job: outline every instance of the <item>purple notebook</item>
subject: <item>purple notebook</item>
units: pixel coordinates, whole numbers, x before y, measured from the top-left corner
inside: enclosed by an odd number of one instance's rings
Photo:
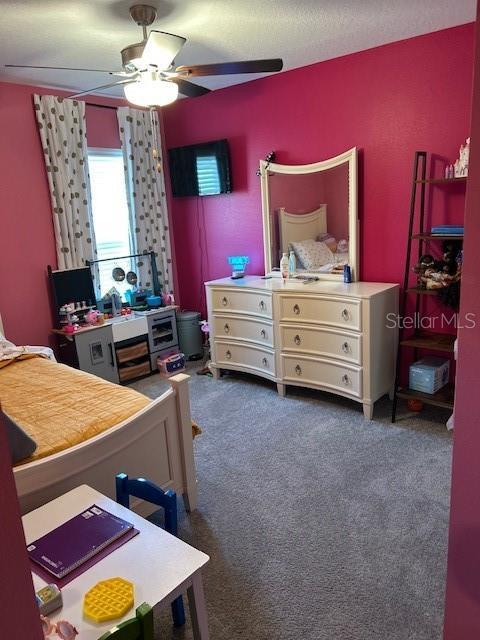
[[[39,539],[28,545],[27,549],[30,559],[56,578],[61,579],[91,559],[133,529],[132,524],[100,508],[96,504],[92,506]]]

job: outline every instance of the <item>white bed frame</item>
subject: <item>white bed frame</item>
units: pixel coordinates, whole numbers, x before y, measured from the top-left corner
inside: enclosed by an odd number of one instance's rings
[[[173,490],[183,497],[187,511],[195,510],[197,502],[197,494],[188,385],[189,375],[179,374],[169,379],[171,388],[144,408],[126,420],[100,434],[66,450],[14,468],[14,475],[22,513],[27,512],[82,484],[87,484],[115,500],[115,475],[122,471],[133,477],[146,477],[163,488]],[[153,509],[139,501],[132,500],[132,507],[144,514]],[[0,332],[4,332],[0,316]]]
[[[279,220],[279,231],[281,252],[289,253],[289,243],[312,239],[316,240],[319,235],[327,232],[327,204],[322,204],[315,210],[305,214],[295,214],[287,212],[283,207],[278,210]]]

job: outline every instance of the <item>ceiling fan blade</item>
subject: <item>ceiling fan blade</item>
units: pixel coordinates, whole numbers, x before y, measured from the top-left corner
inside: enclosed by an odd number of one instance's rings
[[[210,92],[211,90],[207,88],[190,82],[181,78],[176,77],[172,77],[168,79],[178,85],[180,93],[188,97],[198,97],[206,94]]]
[[[277,72],[282,70],[283,66],[283,59],[265,59],[263,60],[258,60],[231,62],[185,66],[181,66],[176,69],[176,72],[189,76],[204,76],[251,73]]]
[[[176,56],[186,42],[186,38],[177,35],[155,30],[151,30],[148,36],[142,55],[142,61],[149,65],[154,65],[160,70],[168,69]]]
[[[54,70],[82,71],[88,72],[92,72],[113,74],[116,73],[108,70],[91,69],[81,68],[70,68],[62,67],[46,66],[24,65],[8,64],[3,65],[9,68],[31,69]]]
[[[81,96],[90,94],[96,91],[113,87],[119,85],[127,84],[135,81],[135,79],[129,78],[130,79],[122,80],[118,81],[104,85],[98,86],[85,91],[78,92],[74,94],[67,96],[67,98],[77,98]]]

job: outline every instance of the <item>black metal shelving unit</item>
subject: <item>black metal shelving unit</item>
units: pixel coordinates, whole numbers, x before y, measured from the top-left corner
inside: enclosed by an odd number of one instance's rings
[[[421,317],[422,301],[423,296],[436,295],[437,291],[424,289],[417,286],[411,286],[413,244],[418,242],[418,249],[416,257],[417,262],[425,252],[426,243],[448,240],[463,240],[463,236],[455,235],[442,235],[432,234],[425,230],[425,205],[427,189],[433,186],[440,187],[448,187],[453,184],[466,184],[468,178],[426,178],[428,153],[424,151],[416,151],[414,160],[406,257],[405,268],[400,304],[400,319],[405,318],[407,306],[410,297],[414,296],[416,317]],[[434,394],[427,394],[405,387],[400,386],[402,355],[405,349],[413,350],[413,360],[417,359],[419,348],[449,354],[453,354],[456,335],[423,330],[417,330],[412,334],[407,336],[402,321],[399,332],[399,342],[397,354],[396,373],[392,411],[392,422],[395,422],[398,402],[399,397],[406,400],[417,399],[424,403],[449,409],[453,409],[454,397],[454,384],[449,384]]]

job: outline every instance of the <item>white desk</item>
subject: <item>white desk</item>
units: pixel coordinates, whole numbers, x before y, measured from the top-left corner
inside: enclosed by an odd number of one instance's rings
[[[82,640],[95,640],[119,622],[134,617],[136,607],[145,602],[152,606],[160,603],[165,607],[187,589],[195,640],[208,640],[208,626],[201,571],[209,560],[208,556],[147,521],[86,485],[82,485],[22,517],[26,539],[29,544],[92,505],[96,504],[134,524],[140,533],[75,579],[62,589],[63,607],[52,615],[50,619],[66,619],[76,627]],[[86,591],[100,580],[121,576],[135,585],[135,605],[123,619],[100,624],[96,624],[84,618],[82,613],[83,597]],[[46,583],[33,573],[35,589],[41,588]]]

